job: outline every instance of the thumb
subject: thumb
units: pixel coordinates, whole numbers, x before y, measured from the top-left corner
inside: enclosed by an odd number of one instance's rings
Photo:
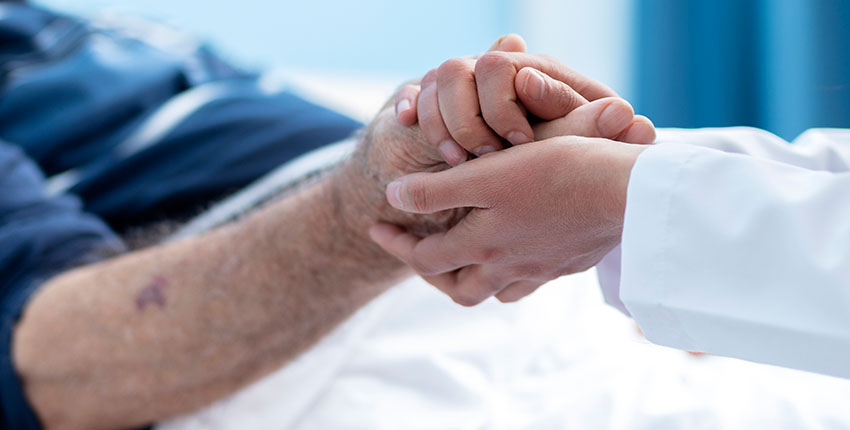
[[[444,171],[432,173],[416,173],[402,177],[390,183],[386,189],[386,199],[392,207],[408,212],[429,214],[449,209],[464,207],[487,207],[480,184],[483,170],[487,169],[486,163],[473,163],[469,162]]]
[[[633,107],[623,99],[615,97],[610,97],[593,101],[577,108],[565,116],[554,120],[541,123],[534,126],[534,133],[537,139],[545,139],[558,136],[572,135],[590,137],[599,137],[613,139],[622,134],[632,123],[635,117]]]
[[[525,67],[520,70],[515,77],[515,89],[518,99],[530,113],[544,120],[549,120],[564,117],[575,109],[587,103],[586,99],[568,85],[542,72],[530,67]]]

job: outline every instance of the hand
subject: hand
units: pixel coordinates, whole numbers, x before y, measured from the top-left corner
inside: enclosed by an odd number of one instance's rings
[[[410,265],[428,281],[463,305],[475,305],[493,295],[503,302],[517,301],[551,279],[589,269],[620,242],[630,169],[645,146],[625,144],[609,140],[574,137],[560,137],[514,147],[480,158],[439,173],[423,173],[406,176],[387,186],[387,199],[395,207],[413,213],[430,213],[452,208],[471,207],[471,212],[447,232],[435,234],[422,239],[394,225],[380,224],[370,230],[371,238],[389,252]]]
[[[342,203],[349,206],[346,211],[346,222],[353,223],[351,229],[365,231],[377,220],[398,224],[421,236],[444,231],[459,221],[468,210],[460,208],[426,215],[414,214],[397,210],[388,205],[385,196],[386,186],[395,179],[406,174],[418,172],[435,172],[449,168],[435,146],[429,143],[418,125],[407,127],[395,119],[405,119],[414,108],[405,109],[398,102],[406,100],[404,94],[414,86],[407,85],[402,87],[393,99],[396,103],[394,117],[393,106],[388,102],[370,125],[355,154],[345,166],[338,182],[339,192],[348,198]],[[556,107],[558,112],[563,114],[554,120],[535,125],[535,132],[539,138],[563,134],[590,136],[612,136],[621,134],[635,122],[632,107],[620,98],[602,98],[570,109],[560,106]],[[490,49],[524,50],[525,44],[519,36],[509,35],[497,40]],[[554,92],[572,90],[565,84],[546,77],[546,85]],[[536,103],[532,100],[528,104],[536,109],[550,109],[548,99]]]
[[[515,145],[541,138],[533,134],[532,125],[537,119],[546,121],[560,118],[590,101],[617,96],[613,90],[568,68],[550,56],[527,54],[523,52],[489,52],[478,58],[460,58],[448,60],[425,76],[420,85],[410,84],[401,88],[396,95],[396,108],[399,124],[410,125],[418,121],[428,142],[439,150],[444,160],[452,165],[457,165],[469,158],[469,154],[481,155],[503,148],[502,138]],[[635,116],[626,128],[619,127],[613,132],[601,126],[599,136],[632,143],[652,143],[655,138],[654,126],[645,116]],[[518,35],[507,36],[503,42],[525,47]],[[530,123],[527,113],[532,115]]]
[[[421,235],[444,231],[457,222],[469,210],[455,209],[423,216],[396,210],[387,204],[384,191],[389,183],[398,177],[409,173],[427,171],[439,171],[449,168],[434,146],[428,144],[418,126],[405,126],[396,121],[391,102],[401,100],[400,95],[412,86],[404,85],[395,97],[386,103],[369,126],[354,155],[342,168],[337,180],[338,193],[346,198],[341,200],[346,207],[346,222],[352,225],[349,230],[365,232],[377,220],[395,223],[407,227],[411,231]],[[510,35],[499,38],[489,50],[525,51],[525,44],[519,36]],[[404,117],[405,107],[396,102],[394,109]]]

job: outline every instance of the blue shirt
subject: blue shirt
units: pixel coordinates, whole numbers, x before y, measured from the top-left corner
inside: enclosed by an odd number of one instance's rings
[[[166,46],[152,44],[139,37],[149,24],[115,25],[89,22],[24,4],[0,2],[0,428],[28,429],[40,426],[22,391],[10,354],[12,331],[30,296],[45,279],[71,267],[96,261],[100,255],[125,249],[119,235],[132,228],[164,220],[185,220],[210,203],[242,187],[282,163],[325,144],[341,140],[361,126],[356,121],[306,101],[287,91],[269,91],[259,84],[257,76],[228,65],[204,46],[177,36]]]

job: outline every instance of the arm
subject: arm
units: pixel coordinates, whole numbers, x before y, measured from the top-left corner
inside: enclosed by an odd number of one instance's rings
[[[205,405],[270,372],[303,351],[349,315],[407,273],[401,265],[365,241],[363,219],[345,216],[357,204],[342,183],[346,173],[341,171],[296,195],[262,210],[243,221],[202,236],[129,254],[109,261],[67,272],[47,282],[31,301],[15,333],[14,358],[29,397],[47,427],[122,427],[139,425]]]
[[[30,401],[47,427],[91,428],[136,426],[195,409],[236,390],[296,356],[365,303],[410,272],[401,264],[366,238],[368,227],[379,219],[419,227],[422,234],[444,230],[457,211],[447,211],[433,217],[413,217],[387,207],[382,188],[391,178],[414,171],[445,168],[430,153],[417,129],[397,126],[391,112],[385,110],[376,118],[352,159],[315,185],[271,205],[242,220],[199,237],[157,246],[61,274],[47,281],[28,304],[14,335],[14,360]]]

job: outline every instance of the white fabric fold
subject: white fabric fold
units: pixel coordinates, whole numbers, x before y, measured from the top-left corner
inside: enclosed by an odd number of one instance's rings
[[[765,132],[740,128],[723,130],[667,131],[660,144],[643,152],[632,170],[621,250],[621,270],[617,274],[616,255],[608,256],[600,267],[600,279],[608,297],[618,297],[651,341],[676,348],[701,351],[850,378],[850,275],[850,132],[838,130],[809,131],[791,145]]]

